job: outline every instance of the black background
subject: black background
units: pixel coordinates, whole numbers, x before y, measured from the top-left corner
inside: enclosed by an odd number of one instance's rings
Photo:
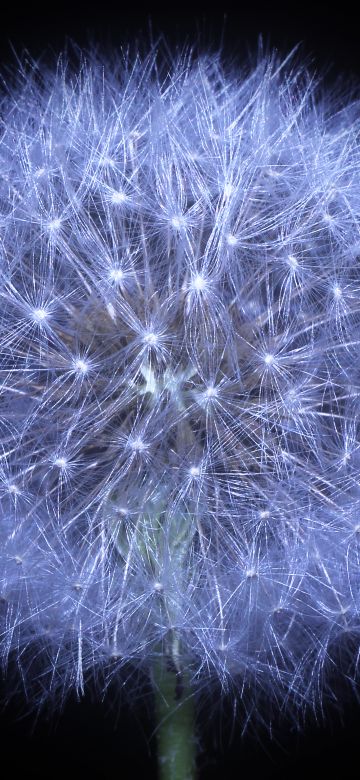
[[[22,6],[15,2],[2,11],[0,37],[0,59],[2,66],[15,62],[13,48],[19,55],[24,48],[37,58],[45,49],[60,52],[68,35],[81,45],[87,45],[89,37],[107,47],[148,38],[150,22],[154,36],[164,33],[170,49],[177,44],[192,43],[200,38],[203,47],[217,47],[222,39],[224,52],[241,57],[248,49],[255,50],[260,33],[266,43],[285,54],[300,41],[303,55],[316,71],[325,69],[326,81],[331,84],[339,75],[348,83],[360,82],[360,44],[359,29],[349,3],[341,2],[332,10],[329,3],[302,3],[251,2],[227,5],[212,11],[192,6],[191,11],[176,0],[161,9],[150,6],[140,8],[138,2],[99,0],[98,4],[54,1],[41,5],[30,1]],[[150,697],[144,697],[141,703],[132,702],[130,688],[121,706],[110,691],[104,703],[92,700],[90,694],[80,703],[70,698],[61,713],[48,718],[43,715],[36,720],[34,715],[23,718],[26,702],[21,694],[0,712],[0,739],[2,763],[8,762],[11,779],[36,773],[40,778],[60,774],[65,778],[106,778],[155,777],[156,769],[151,738],[152,728]],[[222,712],[209,701],[198,721],[203,734],[200,758],[200,780],[243,778],[324,778],[328,772],[340,771],[343,778],[351,777],[359,763],[360,705],[353,697],[344,708],[342,719],[334,711],[326,712],[325,724],[309,721],[299,734],[291,723],[275,724],[275,740],[258,728],[256,733],[241,737],[242,723],[240,718],[232,729],[231,705],[224,703]],[[5,685],[0,700],[5,703]],[[342,699],[341,685],[336,694]]]

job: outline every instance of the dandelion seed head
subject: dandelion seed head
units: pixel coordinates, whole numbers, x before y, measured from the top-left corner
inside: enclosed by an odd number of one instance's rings
[[[81,694],[92,675],[101,695],[129,663],[150,676],[161,647],[170,666],[186,671],[200,692],[215,681],[225,693],[237,690],[248,721],[266,704],[302,715],[334,698],[330,691],[335,667],[356,687],[359,681],[360,625],[359,526],[360,494],[360,278],[358,230],[360,215],[360,102],[320,88],[293,54],[283,63],[274,55],[259,55],[255,66],[237,69],[215,54],[161,61],[155,46],[144,60],[123,52],[115,67],[93,51],[75,56],[72,66],[65,53],[53,69],[41,64],[17,69],[11,89],[3,82],[0,157],[1,244],[0,371],[0,589],[6,601],[0,612],[0,655],[4,669],[12,656],[18,661],[21,678],[40,706],[50,696],[61,699],[74,688]]]

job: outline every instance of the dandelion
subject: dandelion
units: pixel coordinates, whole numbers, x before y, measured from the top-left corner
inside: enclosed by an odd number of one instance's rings
[[[13,656],[37,706],[75,689],[80,696],[93,675],[102,692],[129,662],[147,674],[155,690],[161,777],[180,780],[194,773],[193,704],[195,692],[216,681],[224,693],[239,696],[247,721],[261,713],[264,700],[297,714],[319,708],[328,695],[333,665],[356,681],[360,636],[360,360],[360,192],[359,105],[325,93],[292,56],[283,62],[266,54],[251,71],[225,67],[220,56],[182,57],[160,69],[155,49],[148,56],[101,62],[94,53],[83,54],[77,68],[61,58],[56,69],[25,65],[1,98],[0,211],[0,539],[1,659],[5,669]]]

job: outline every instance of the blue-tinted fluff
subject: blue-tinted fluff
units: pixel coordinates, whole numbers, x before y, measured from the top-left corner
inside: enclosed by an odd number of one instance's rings
[[[335,662],[355,678],[360,626],[360,235],[359,104],[324,93],[300,65],[266,56],[251,70],[236,71],[222,66],[219,58],[179,59],[158,72],[153,51],[148,57],[100,62],[90,52],[74,69],[63,56],[55,70],[35,65],[23,70],[1,100],[0,181],[0,492],[0,537],[1,653],[4,666],[14,650],[22,679],[40,678],[40,698],[75,688],[81,692],[92,673],[102,689],[128,660],[150,673],[154,656],[165,652],[180,671],[189,668],[195,685],[218,679],[225,690],[239,688],[251,710],[260,693],[301,708],[321,701]]]

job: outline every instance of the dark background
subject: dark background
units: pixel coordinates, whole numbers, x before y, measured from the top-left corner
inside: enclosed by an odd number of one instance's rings
[[[217,47],[222,39],[224,53],[241,58],[255,48],[260,34],[266,44],[285,54],[297,43],[301,42],[303,55],[316,71],[323,71],[329,85],[341,76],[346,83],[360,83],[360,42],[359,29],[348,1],[340,3],[332,10],[329,3],[265,2],[245,2],[230,6],[226,4],[216,11],[203,10],[192,3],[191,10],[175,0],[162,9],[152,6],[140,7],[138,2],[99,0],[98,4],[54,1],[41,6],[30,0],[24,6],[9,2],[2,12],[0,35],[0,61],[2,67],[15,62],[14,51],[19,54],[26,48],[35,58],[46,51],[60,52],[68,35],[82,46],[86,46],[90,38],[105,48],[147,39],[151,23],[154,38],[160,33],[164,34],[170,48],[200,40],[200,48]],[[70,698],[61,713],[50,717],[32,715],[25,717],[25,697],[19,694],[6,708],[1,708],[7,697],[3,683],[0,693],[0,741],[3,765],[7,759],[12,779],[36,773],[39,778],[54,776],[104,779],[140,777],[154,778],[156,771],[151,739],[153,727],[150,698],[139,704],[131,703],[131,691],[120,707],[111,691],[104,703],[94,702],[89,695],[80,703]],[[298,734],[290,722],[274,725],[275,738],[271,739],[259,726],[256,733],[241,737],[242,724],[240,717],[233,728],[230,705],[224,704],[221,717],[219,707],[213,708],[210,701],[199,720],[203,728],[200,780],[244,778],[322,778],[330,771],[340,771],[343,778],[349,777],[359,764],[360,706],[353,697],[344,707],[342,718],[333,710],[325,712],[325,724],[310,721]],[[337,695],[342,699],[341,684]]]
[[[221,39],[225,48],[241,57],[246,50],[255,48],[260,34],[266,42],[286,53],[299,42],[303,43],[303,51],[311,57],[315,67],[327,67],[333,77],[339,73],[360,75],[359,32],[351,2],[344,0],[333,5],[328,2],[281,2],[277,0],[252,0],[229,3],[214,2],[214,9],[210,11],[210,3],[200,5],[195,1],[187,5],[185,0],[173,0],[164,5],[142,4],[137,0],[100,0],[96,3],[92,0],[56,0],[19,2],[7,0],[0,21],[0,55],[3,62],[12,58],[10,43],[18,53],[25,47],[36,57],[50,46],[55,52],[61,50],[68,35],[83,46],[91,37],[105,46],[116,46],[148,36],[150,23],[155,37],[159,33],[164,33],[170,47],[186,41],[192,43],[200,37],[202,44],[218,46]]]

